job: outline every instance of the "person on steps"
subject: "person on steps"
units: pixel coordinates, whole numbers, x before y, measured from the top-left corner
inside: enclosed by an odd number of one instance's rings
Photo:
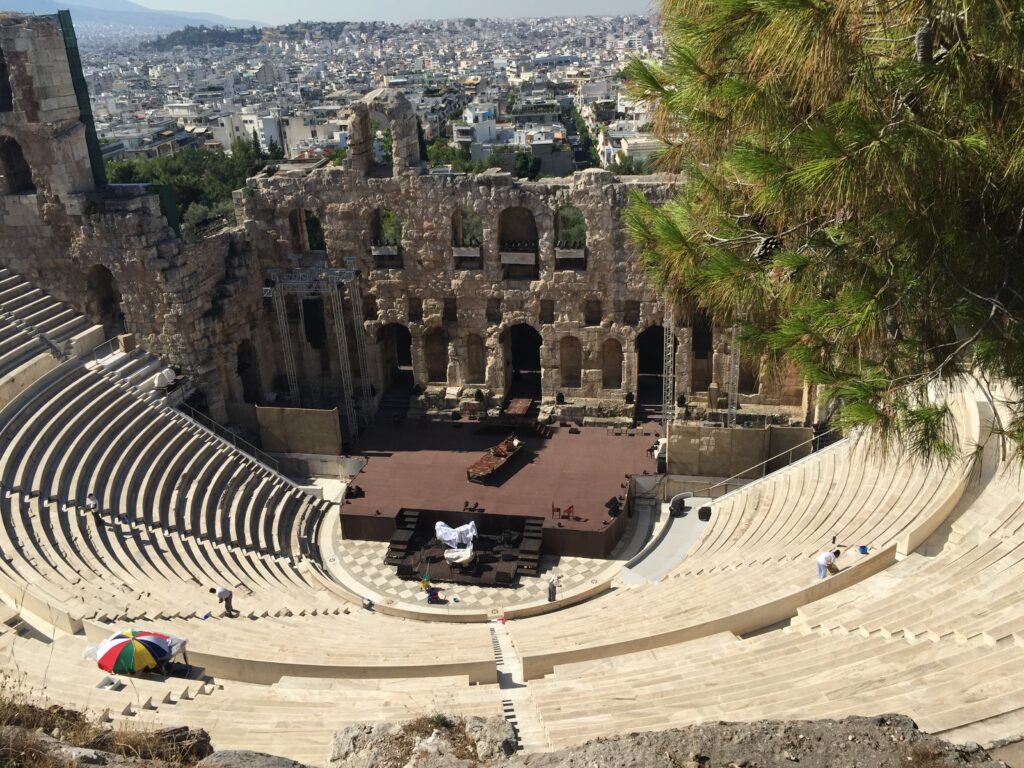
[[[839,571],[836,561],[842,552],[838,548],[834,550],[821,553],[817,559],[817,567],[819,580],[825,579],[827,575],[836,575]]]
[[[557,574],[552,574],[549,581],[548,590],[548,602],[553,602],[556,600],[556,596],[558,584],[558,578]]]
[[[100,515],[99,503],[97,498],[94,493],[90,492],[87,496],[85,504],[86,509],[93,514],[99,519]]]
[[[224,615],[230,618],[238,617],[239,613],[233,609],[232,600],[233,595],[232,590],[219,586],[210,588],[209,592],[216,595],[219,603],[223,603],[225,608]]]

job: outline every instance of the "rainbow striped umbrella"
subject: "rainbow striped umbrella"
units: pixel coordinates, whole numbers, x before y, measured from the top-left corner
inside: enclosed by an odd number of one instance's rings
[[[171,657],[172,653],[167,635],[142,630],[125,630],[114,635],[102,644],[97,651],[97,663],[100,668],[108,672],[122,674],[130,674],[154,668],[161,662]]]

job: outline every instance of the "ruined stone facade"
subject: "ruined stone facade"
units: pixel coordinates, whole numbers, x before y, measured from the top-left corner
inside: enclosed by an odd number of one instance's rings
[[[569,178],[524,182],[495,171],[473,176],[426,174],[420,165],[414,112],[401,94],[377,90],[356,106],[349,153],[344,167],[283,166],[251,179],[235,196],[237,226],[193,244],[184,244],[166,222],[159,197],[142,186],[96,185],[60,28],[52,17],[0,17],[0,148],[18,146],[0,157],[0,261],[108,327],[137,333],[145,346],[188,374],[204,394],[213,417],[245,421],[254,403],[270,401],[309,406],[343,405],[350,434],[371,416],[403,370],[411,367],[410,391],[401,393],[413,409],[436,414],[496,408],[509,394],[533,397],[544,413],[577,420],[630,420],[639,400],[661,400],[661,394],[642,391],[661,374],[665,307],[637,261],[621,220],[631,189],[659,202],[670,198],[677,182],[671,177],[616,177],[602,170],[582,171]],[[687,395],[726,388],[729,335],[675,309],[675,393]],[[769,387],[759,380],[756,363],[744,364],[739,381],[748,401],[799,403],[799,387]],[[282,296],[280,282],[309,268],[350,270],[340,292],[323,285]],[[375,166],[370,119],[390,121],[393,139],[391,168]],[[13,107],[4,112],[2,76],[8,76]]]

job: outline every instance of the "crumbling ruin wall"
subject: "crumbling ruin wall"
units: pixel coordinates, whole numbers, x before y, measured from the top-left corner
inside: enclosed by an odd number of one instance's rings
[[[244,194],[237,196],[238,214],[262,264],[313,264],[319,260],[339,269],[354,260],[359,269],[363,303],[368,309],[361,324],[369,347],[369,368],[361,384],[379,400],[390,381],[387,336],[392,325],[408,331],[420,406],[426,410],[455,410],[483,397],[482,407],[493,406],[507,396],[511,378],[510,331],[516,325],[530,326],[541,338],[542,400],[549,411],[568,418],[631,417],[638,380],[639,356],[637,339],[646,328],[664,325],[664,304],[640,266],[621,223],[630,190],[638,189],[654,201],[666,201],[677,187],[673,177],[620,178],[601,170],[582,171],[569,178],[523,182],[496,171],[473,176],[400,175],[384,178],[368,177],[359,169],[323,168],[307,173],[295,171],[251,179]],[[562,259],[568,249],[558,247],[558,211],[568,205],[583,213],[586,229],[582,260]],[[502,215],[513,209],[527,210],[536,227],[536,255],[506,252],[524,244],[503,242]],[[692,394],[692,317],[677,314],[677,393]],[[290,336],[301,378],[310,379],[324,366],[337,370],[329,344],[311,359],[301,329],[293,327]],[[714,329],[708,361],[714,383],[723,389],[727,374],[728,332]],[[325,233],[326,253],[309,253],[302,237],[295,237],[293,222],[315,216]],[[456,243],[457,218],[469,210],[481,220],[479,246]],[[400,222],[400,243],[378,243],[376,229],[384,211]],[[264,320],[264,360],[276,360],[281,353],[271,318]],[[536,261],[518,274],[509,274],[507,260]],[[485,349],[484,376],[479,376],[480,341]],[[353,374],[359,379],[358,361],[352,356]],[[617,364],[607,357],[620,353]]]
[[[168,224],[158,196],[138,184],[96,187],[64,42],[56,18],[4,15],[0,25],[0,261],[106,327],[109,333],[133,331],[145,347],[185,373],[203,390],[212,416],[244,418],[258,401],[328,408],[358,398],[363,422],[386,395],[404,355],[408,353],[415,382],[412,406],[431,413],[494,408],[518,385],[522,349],[539,356],[540,380],[537,395],[545,412],[568,418],[630,419],[644,353],[648,368],[661,364],[659,344],[640,344],[641,334],[664,324],[663,302],[639,266],[621,223],[630,190],[639,189],[655,202],[669,199],[677,186],[673,177],[620,178],[590,169],[569,178],[522,182],[496,170],[474,176],[422,174],[413,108],[399,93],[377,90],[358,104],[345,168],[289,166],[252,179],[234,195],[238,226],[186,245]],[[677,314],[677,393],[723,388],[728,369],[728,333],[707,328],[698,360],[694,318]],[[270,270],[319,266],[356,268],[359,279],[340,301],[341,324],[327,292],[275,296]],[[393,165],[389,173],[374,166],[370,113],[391,120]],[[582,214],[573,232],[560,234],[560,210]],[[299,389],[293,393],[285,372],[292,359]],[[324,251],[310,252],[323,232]],[[352,386],[345,386],[345,368],[352,370]]]

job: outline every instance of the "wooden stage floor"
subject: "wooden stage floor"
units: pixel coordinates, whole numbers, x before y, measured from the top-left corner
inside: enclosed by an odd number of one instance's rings
[[[401,507],[461,511],[466,503],[478,505],[478,512],[544,518],[545,551],[583,556],[603,556],[610,552],[625,527],[608,513],[607,502],[625,493],[626,475],[655,472],[655,461],[646,453],[655,440],[656,425],[648,425],[646,437],[640,428],[635,436],[610,435],[605,428],[581,427],[578,434],[571,434],[569,428],[554,426],[552,437],[544,439],[526,428],[499,427],[472,422],[419,422],[406,419],[394,424],[388,416],[380,416],[359,438],[352,455],[366,457],[367,466],[352,482],[363,490],[365,497],[349,499],[341,512],[347,537],[383,540],[394,530],[393,519]],[[467,481],[466,470],[485,450],[494,446],[514,431],[525,442],[524,451],[496,474],[486,485]],[[552,520],[551,505],[563,508],[574,506],[574,519]]]

